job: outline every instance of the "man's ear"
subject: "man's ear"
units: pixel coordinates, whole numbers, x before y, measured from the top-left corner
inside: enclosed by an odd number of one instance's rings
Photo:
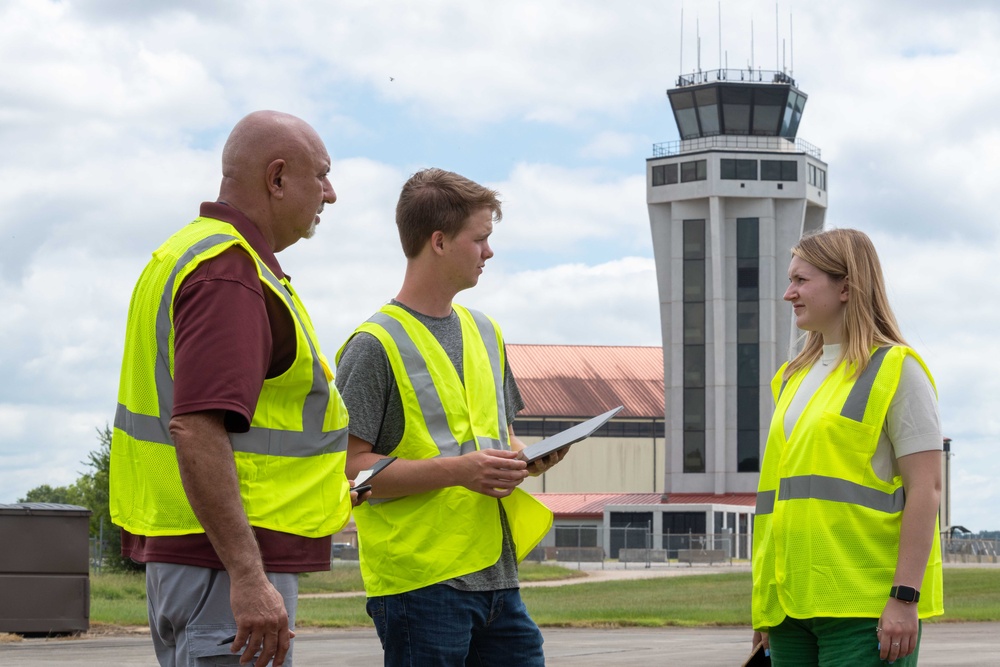
[[[284,192],[283,188],[284,184],[283,178],[285,163],[284,159],[276,159],[267,165],[266,174],[266,185],[272,197],[279,199],[283,198]]]
[[[444,233],[439,230],[435,230],[430,237],[430,245],[434,253],[441,255],[444,251],[444,243],[446,239]]]

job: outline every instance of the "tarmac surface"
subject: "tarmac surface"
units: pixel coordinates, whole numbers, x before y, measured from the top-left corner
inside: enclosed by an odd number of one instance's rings
[[[740,665],[749,653],[751,634],[750,628],[667,628],[584,629],[544,628],[546,663],[551,667],[582,667],[674,665],[720,666],[733,667]],[[147,628],[122,629],[113,634],[101,635],[95,632],[76,637],[23,639],[7,636],[8,641],[0,640],[0,664],[4,667],[35,667],[72,665],[83,667],[157,667]],[[921,667],[946,667],[974,665],[1000,665],[1000,623],[938,623],[925,623],[920,655]],[[295,664],[301,667],[317,665],[373,666],[382,665],[382,650],[373,628],[342,630],[298,628],[295,643]],[[649,569],[631,564],[627,570],[616,564],[615,568],[583,563],[578,566],[588,572],[588,577],[566,581],[560,585],[613,579],[673,576],[739,571],[748,568],[744,564],[705,566],[654,566]],[[556,585],[552,582],[541,582],[533,585]]]

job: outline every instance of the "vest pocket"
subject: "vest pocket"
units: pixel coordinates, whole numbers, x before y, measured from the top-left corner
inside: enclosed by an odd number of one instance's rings
[[[809,451],[812,458],[808,463],[810,472],[860,482],[870,467],[870,461],[877,443],[878,431],[871,425],[856,421],[831,412],[825,412],[819,418],[812,431],[811,446],[803,448]]]

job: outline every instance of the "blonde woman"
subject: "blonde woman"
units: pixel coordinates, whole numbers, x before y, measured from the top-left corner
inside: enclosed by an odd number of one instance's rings
[[[837,229],[806,236],[793,249],[784,299],[792,304],[796,325],[808,334],[802,351],[780,369],[771,384],[777,406],[770,426],[759,483],[753,557],[753,605],[754,645],[762,641],[775,666],[917,664],[922,619],[943,613],[941,561],[937,517],[940,496],[942,440],[933,378],[921,359],[905,342],[888,303],[880,263],[869,237],[857,230]]]

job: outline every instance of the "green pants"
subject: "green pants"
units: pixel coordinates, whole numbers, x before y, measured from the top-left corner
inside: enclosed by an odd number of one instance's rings
[[[879,659],[879,642],[876,632],[877,618],[827,618],[795,619],[788,617],[779,625],[769,631],[770,656],[772,667],[879,667],[889,664],[899,667],[913,667],[917,665],[922,624],[918,631],[917,646],[912,654],[891,663]]]

